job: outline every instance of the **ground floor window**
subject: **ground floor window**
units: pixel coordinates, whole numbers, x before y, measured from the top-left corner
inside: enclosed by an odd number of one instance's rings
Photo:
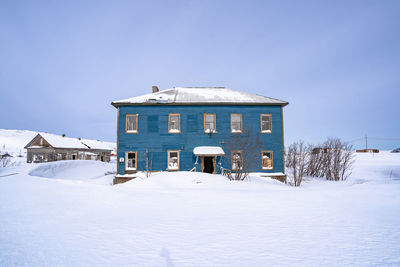
[[[262,156],[261,154],[262,160],[262,169],[272,169],[273,167],[273,152],[271,151],[262,151]]]
[[[239,170],[243,168],[243,152],[239,150],[237,151],[232,151],[231,154],[231,166],[232,170]]]
[[[33,154],[32,160],[34,161],[32,162],[43,162],[44,160],[44,155],[42,154]]]
[[[126,170],[136,170],[137,168],[137,152],[133,151],[129,151],[131,152],[126,152],[125,156],[126,160]]]
[[[168,165],[167,169],[170,170],[179,170],[179,166],[180,154],[179,150],[170,150],[167,152],[168,156]]]

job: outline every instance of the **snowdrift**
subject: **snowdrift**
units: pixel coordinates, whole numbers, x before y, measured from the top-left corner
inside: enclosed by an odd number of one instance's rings
[[[197,172],[182,171],[178,172],[162,172],[154,174],[145,179],[144,175],[130,181],[116,186],[127,188],[148,188],[166,190],[185,190],[196,189],[219,190],[233,189],[236,190],[265,190],[275,188],[274,185],[279,187],[287,188],[286,185],[276,180],[268,178],[260,178],[254,175],[248,177],[247,181],[230,181],[227,177],[220,175]]]
[[[355,160],[351,176],[348,178],[348,182],[353,183],[363,183],[367,182],[382,183],[400,182],[400,153],[390,153],[390,151],[382,151],[379,153],[355,153]]]
[[[69,160],[67,161],[60,161],[37,164],[37,167],[34,167],[29,173],[29,175],[47,178],[53,178],[69,180],[86,180],[99,178],[115,173],[115,163],[108,163],[99,161],[83,160]]]

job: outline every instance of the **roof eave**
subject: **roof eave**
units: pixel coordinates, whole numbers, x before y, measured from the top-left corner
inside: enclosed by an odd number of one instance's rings
[[[276,103],[257,103],[251,102],[247,103],[229,102],[197,102],[193,103],[191,102],[183,103],[185,102],[179,103],[149,103],[145,102],[141,103],[119,102],[117,103],[113,102],[110,104],[116,108],[117,108],[121,106],[158,106],[162,105],[169,106],[181,106],[202,105],[207,105],[211,106],[218,105],[238,105],[249,106],[247,105],[256,106],[286,106],[290,103],[288,102]]]

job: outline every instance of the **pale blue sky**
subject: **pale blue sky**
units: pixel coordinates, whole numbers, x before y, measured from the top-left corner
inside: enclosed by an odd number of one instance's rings
[[[284,110],[286,143],[299,139],[309,142],[319,142],[329,136],[352,140],[366,135],[393,140],[370,140],[371,145],[383,149],[400,147],[400,13],[400,1],[142,1],[1,1],[0,2],[0,103],[3,113],[0,117],[0,128],[26,129],[115,141],[117,111],[110,105],[110,101],[150,93],[152,84],[164,89],[177,86],[222,86],[281,99],[291,102]],[[353,143],[362,147],[363,141]]]

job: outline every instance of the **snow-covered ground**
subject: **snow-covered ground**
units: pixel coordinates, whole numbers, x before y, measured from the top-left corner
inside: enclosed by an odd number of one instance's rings
[[[221,176],[186,172],[161,173],[114,186],[109,186],[113,175],[104,175],[115,170],[115,164],[90,161],[71,161],[36,164],[25,163],[0,170],[0,266],[322,266],[343,266],[400,265],[400,154],[384,152],[377,154],[357,154],[352,176],[345,182],[330,182],[319,179],[307,179],[299,189],[265,178],[252,177],[247,182],[232,182]]]

